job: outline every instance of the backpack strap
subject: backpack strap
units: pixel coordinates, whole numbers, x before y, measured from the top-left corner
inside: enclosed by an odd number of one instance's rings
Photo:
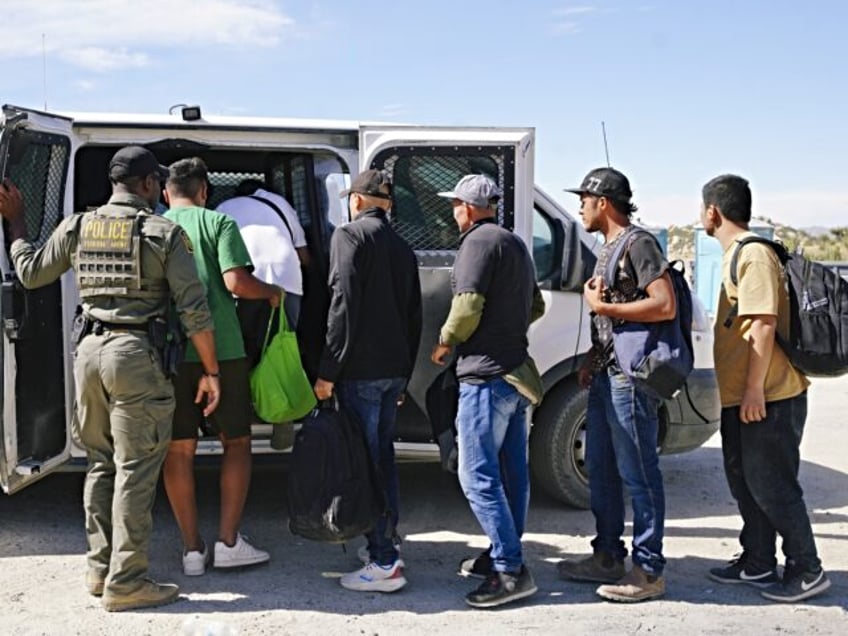
[[[781,244],[769,239],[755,235],[746,237],[738,242],[731,257],[730,270],[730,277],[731,281],[734,286],[738,286],[738,264],[739,254],[743,246],[752,243],[757,243],[769,245],[777,256],[782,266],[785,265],[790,257],[785,247]],[[730,328],[738,314],[738,300],[731,307],[723,323],[725,328]],[[721,288],[725,289],[723,283]]]
[[[615,247],[604,271],[604,287],[611,290],[615,282],[615,274],[621,259],[627,252],[640,235],[646,235],[652,238],[661,252],[663,251],[658,238],[650,232],[636,225],[630,225],[624,232],[620,242]]]
[[[657,239],[652,233],[635,225],[631,225],[625,231],[620,241],[613,251],[607,263],[604,272],[604,284],[606,288],[610,289],[614,286],[615,280],[615,275],[620,261],[625,253],[629,250],[633,243],[641,235],[649,235],[656,243],[662,253],[662,248]]]
[[[265,198],[254,195],[248,195],[248,198],[261,202],[273,209],[285,225],[290,235],[292,242],[293,247],[294,245],[294,236],[290,224],[281,208],[273,202]]]

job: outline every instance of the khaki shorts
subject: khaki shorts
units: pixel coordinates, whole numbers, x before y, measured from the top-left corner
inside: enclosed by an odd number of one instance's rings
[[[201,433],[208,435],[222,435],[229,440],[250,435],[251,427],[251,397],[249,381],[249,365],[246,358],[219,362],[220,374],[221,397],[218,407],[208,418],[204,418],[202,411],[204,404],[194,404],[198,383],[203,373],[202,363],[196,362],[185,362],[180,365],[178,374],[173,381],[176,403],[173,424],[173,439],[197,439]]]

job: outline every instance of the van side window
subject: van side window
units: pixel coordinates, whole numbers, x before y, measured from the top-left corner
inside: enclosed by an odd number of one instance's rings
[[[39,248],[44,244],[63,217],[65,180],[69,156],[69,140],[61,136],[42,133],[25,133],[27,137],[27,147],[18,163],[10,165],[9,176],[20,190],[24,201],[24,215],[28,236],[35,247]],[[10,245],[7,232],[7,253]]]
[[[510,147],[476,147],[471,148],[453,147],[427,147],[393,148],[378,154],[369,167],[386,170],[391,176],[394,190],[392,222],[397,232],[417,251],[452,251],[458,249],[458,232],[449,200],[438,196],[437,192],[450,191],[465,174],[486,174],[495,180],[504,192],[498,208],[498,224],[512,229],[514,216],[514,188],[512,172],[509,168],[513,159],[514,150]]]
[[[532,252],[536,273],[536,281],[545,280],[551,276],[556,266],[554,255],[554,239],[552,221],[536,206],[533,215],[533,229]]]
[[[206,208],[215,210],[220,203],[236,196],[235,193],[237,186],[244,180],[250,179],[263,181],[264,175],[260,173],[250,172],[229,172],[209,171],[208,176],[210,187],[209,197],[206,203]]]

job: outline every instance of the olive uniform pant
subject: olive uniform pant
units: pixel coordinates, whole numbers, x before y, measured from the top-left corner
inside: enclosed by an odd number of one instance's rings
[[[143,331],[107,330],[100,335],[90,334],[81,341],[75,355],[74,369],[77,405],[77,436],[87,450],[88,465],[83,496],[88,544],[87,563],[91,572],[104,578],[108,592],[119,595],[136,591],[149,571],[147,551],[152,527],[152,510],[160,471],[170,441],[175,400],[171,383],[165,378],[147,335]]]

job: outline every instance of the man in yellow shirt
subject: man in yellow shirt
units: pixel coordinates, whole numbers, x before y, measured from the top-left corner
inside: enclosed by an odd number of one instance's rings
[[[722,406],[721,429],[725,474],[744,521],[740,537],[743,553],[726,566],[711,569],[708,576],[719,583],[748,584],[762,589],[762,597],[779,602],[798,602],[825,591],[831,585],[820,563],[798,475],[800,456],[799,448],[807,412],[807,378],[791,364],[782,349],[775,345],[776,333],[788,336],[789,302],[782,266],[769,245],[752,243],[740,248],[738,242],[750,234],[751,193],[747,180],[734,175],[721,175],[703,186],[701,219],[706,232],[719,240],[723,248],[722,277],[715,327],[714,356]],[[787,559],[782,580],[777,576],[776,535],[782,536],[782,547]],[[736,270],[737,286],[731,280],[730,264],[735,250],[740,249]],[[727,320],[735,303],[737,315]]]

